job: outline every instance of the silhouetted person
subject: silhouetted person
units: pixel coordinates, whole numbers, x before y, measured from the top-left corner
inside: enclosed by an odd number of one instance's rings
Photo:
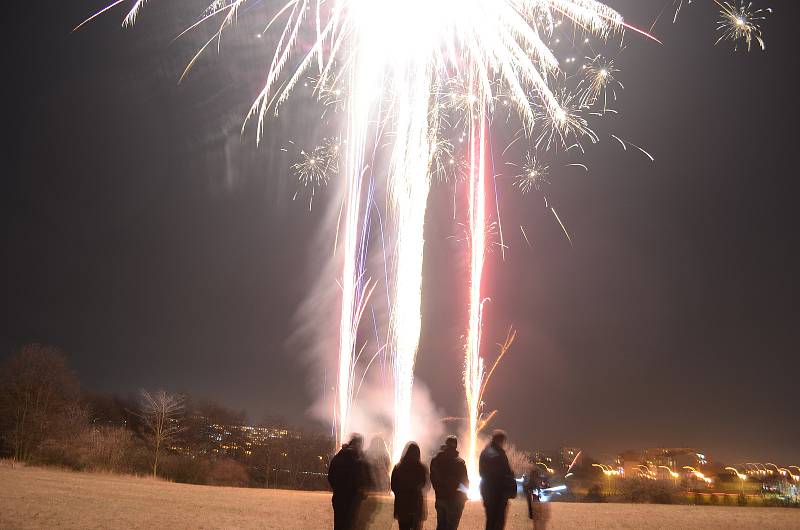
[[[391,490],[395,493],[394,516],[398,521],[400,530],[418,530],[422,528],[422,524],[426,517],[426,512],[423,491],[428,485],[428,470],[421,461],[420,447],[415,443],[410,441],[403,456],[391,473]]]
[[[389,491],[390,487],[391,458],[385,442],[383,438],[379,436],[375,436],[371,441],[370,445],[365,454],[369,469],[371,482],[370,487],[370,491],[385,493]]]
[[[527,499],[529,517],[533,522],[533,526],[534,530],[546,530],[550,517],[549,505],[547,502],[545,491],[549,486],[549,481],[548,477],[540,472],[536,465],[534,465],[525,480],[524,487]]]
[[[362,502],[369,483],[368,469],[362,452],[363,438],[358,434],[354,434],[349,442],[343,445],[341,449],[332,459],[329,467],[328,480],[333,490],[332,502],[334,513],[334,530],[351,530],[354,526]]]
[[[517,487],[515,478],[504,449],[507,438],[505,432],[498,430],[493,433],[491,441],[481,453],[479,460],[479,473],[481,477],[480,489],[486,516],[486,530],[501,530],[505,527],[505,523],[508,500],[516,496]]]
[[[469,484],[466,466],[464,460],[460,458],[457,449],[457,438],[451,435],[447,437],[446,441],[441,450],[432,460],[430,466],[430,479],[435,492],[435,506],[437,514],[437,530],[457,530],[467,498],[466,494]]]
[[[373,528],[382,504],[381,495],[389,492],[390,484],[391,459],[385,441],[380,436],[376,436],[371,440],[369,448],[364,452],[369,475],[369,483],[368,492],[361,505],[356,524],[356,530],[364,530]]]

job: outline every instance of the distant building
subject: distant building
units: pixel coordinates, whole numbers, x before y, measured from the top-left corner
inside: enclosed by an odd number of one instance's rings
[[[643,453],[643,463],[649,467],[665,466],[676,471],[683,469],[684,466],[691,466],[697,468],[706,465],[708,462],[706,455],[696,448],[686,447],[677,447],[675,448],[652,448],[646,449]]]
[[[562,468],[566,471],[572,464],[576,459],[580,453],[582,449],[575,447],[561,447],[559,451],[559,463]]]
[[[644,463],[644,459],[642,453],[637,451],[628,450],[623,452],[617,457],[616,462],[617,468],[622,470],[623,476],[632,478],[639,476],[647,466]]]
[[[551,468],[559,464],[559,457],[556,451],[551,451],[537,450],[533,452],[534,462],[541,462],[545,464]]]

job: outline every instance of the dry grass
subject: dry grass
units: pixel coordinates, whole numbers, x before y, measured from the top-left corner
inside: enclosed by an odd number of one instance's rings
[[[144,478],[12,466],[0,463],[0,528],[261,528],[286,530],[332,528],[330,494],[320,493],[182,485]],[[800,509],[602,504],[552,504],[552,520],[549,528],[574,530],[592,528],[639,529],[800,529]],[[509,512],[509,529],[531,528],[524,502],[514,501]],[[461,527],[465,530],[478,530],[484,526],[481,504],[469,503]],[[372,528],[388,530],[391,526],[391,498],[383,501]],[[425,530],[435,528],[434,512],[431,505]]]

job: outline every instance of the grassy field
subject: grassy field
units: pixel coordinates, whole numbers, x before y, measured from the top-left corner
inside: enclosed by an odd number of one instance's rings
[[[281,530],[332,528],[330,494],[273,490],[211,487],[176,484],[152,479],[24,467],[0,463],[0,528],[261,528]],[[554,503],[550,529],[614,528],[619,529],[800,529],[800,509],[602,504],[576,504]],[[524,502],[513,501],[509,513],[509,529],[531,528]],[[466,530],[480,530],[484,523],[481,504],[469,502],[461,527]],[[371,528],[392,529],[390,497],[382,500],[379,512]],[[435,528],[435,516],[431,502],[426,529]]]

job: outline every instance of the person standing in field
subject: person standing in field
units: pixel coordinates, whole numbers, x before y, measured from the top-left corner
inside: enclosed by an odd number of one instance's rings
[[[334,514],[334,530],[350,530],[354,528],[365,492],[369,485],[369,471],[362,451],[363,439],[360,434],[353,434],[351,440],[343,446],[330,462],[328,479],[333,491],[332,503]]]
[[[421,461],[421,454],[419,446],[414,442],[410,442],[407,447],[403,456],[391,473],[391,490],[395,493],[394,518],[398,520],[399,530],[421,530],[423,522],[426,518],[425,502],[423,493],[428,484],[428,471],[426,467]]]
[[[549,503],[547,501],[546,491],[549,486],[549,481],[547,475],[541,473],[537,466],[533,465],[524,483],[524,489],[527,498],[529,518],[533,521],[533,526],[534,530],[546,530],[550,517]]]
[[[362,504],[357,518],[356,529],[363,530],[374,528],[375,521],[379,518],[382,504],[381,497],[389,492],[390,486],[391,459],[385,442],[381,436],[374,436],[371,441],[369,447],[364,454],[369,473],[369,482],[368,492]]]
[[[374,436],[365,455],[369,467],[371,484],[369,489],[373,492],[386,493],[390,490],[389,480],[391,469],[391,458],[385,442],[383,438],[379,436]]]
[[[479,460],[479,472],[481,479],[480,489],[486,516],[486,530],[504,530],[505,524],[508,500],[516,497],[517,489],[517,484],[504,449],[507,439],[506,432],[497,429],[492,435],[491,441],[481,453]]]
[[[459,457],[457,449],[458,439],[453,435],[449,435],[441,450],[432,460],[430,466],[430,475],[431,483],[435,492],[435,507],[437,514],[437,523],[436,530],[456,530],[459,525],[467,498],[466,493],[469,486],[469,481],[465,461]]]

